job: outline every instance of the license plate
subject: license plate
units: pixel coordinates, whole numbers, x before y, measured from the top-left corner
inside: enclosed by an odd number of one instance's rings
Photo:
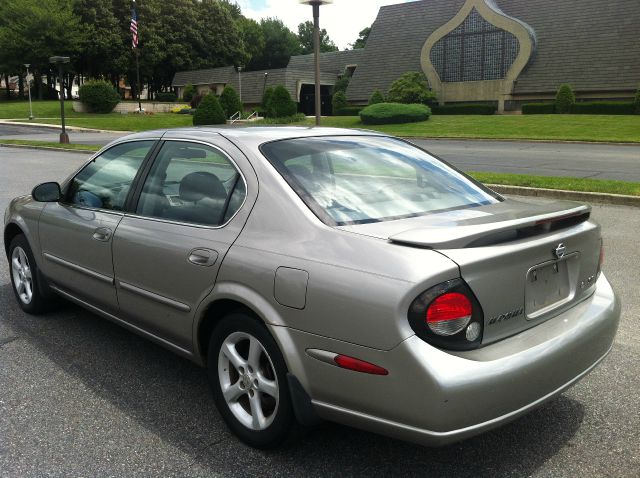
[[[565,259],[541,264],[530,269],[527,274],[527,282],[525,294],[525,309],[527,318],[531,320],[539,316],[552,310],[568,300],[571,293],[571,289],[569,279],[569,261]]]

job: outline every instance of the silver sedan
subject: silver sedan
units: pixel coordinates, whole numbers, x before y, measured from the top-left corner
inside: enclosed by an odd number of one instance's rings
[[[36,185],[31,195],[13,199],[5,214],[4,236],[16,300],[26,313],[43,313],[62,296],[207,368],[216,406],[232,431],[249,446],[275,447],[295,429],[325,419],[424,444],[442,444],[460,440],[515,419],[570,387],[596,366],[610,351],[619,321],[620,304],[602,271],[603,252],[600,228],[590,218],[589,206],[568,202],[534,205],[503,198],[430,154],[403,140],[369,132],[318,128],[193,128],[147,132],[128,136],[105,147],[62,184],[53,182]]]

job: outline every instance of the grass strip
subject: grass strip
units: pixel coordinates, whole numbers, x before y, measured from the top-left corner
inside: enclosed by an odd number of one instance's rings
[[[83,144],[63,144],[56,142],[51,142],[32,140],[12,140],[0,139],[0,144],[10,145],[29,146],[52,148],[58,149],[71,150],[97,151],[102,147],[97,145]]]
[[[484,172],[471,172],[467,173],[482,183],[491,184],[539,188],[586,192],[590,192],[627,195],[636,196],[640,196],[640,183],[612,180],[605,180],[582,178],[541,176],[517,174]]]

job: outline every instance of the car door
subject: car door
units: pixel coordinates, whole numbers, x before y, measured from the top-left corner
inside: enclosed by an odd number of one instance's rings
[[[39,219],[39,232],[42,254],[42,270],[55,287],[112,314],[119,310],[114,283],[112,252],[112,237],[123,216],[126,202],[136,175],[155,144],[156,140],[121,142],[103,152],[88,163],[64,186],[64,199],[56,203],[47,203]]]
[[[224,138],[217,135],[205,143],[194,140],[165,140],[139,189],[131,214],[127,213],[120,223],[114,237],[114,266],[119,304],[125,319],[134,325],[186,351],[190,351],[192,346],[192,323],[195,311],[200,303],[212,289],[222,260],[244,225],[257,193],[257,179],[253,170],[239,150]]]

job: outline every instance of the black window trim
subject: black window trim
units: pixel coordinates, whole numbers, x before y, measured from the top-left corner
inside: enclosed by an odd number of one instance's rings
[[[247,200],[248,194],[248,183],[241,169],[235,160],[221,146],[208,141],[188,138],[168,138],[159,140],[154,152],[153,158],[141,168],[141,175],[136,178],[135,188],[132,188],[133,193],[130,198],[130,202],[125,203],[129,206],[124,212],[125,216],[141,219],[204,229],[220,229],[228,225],[237,215],[244,206]],[[235,212],[224,223],[217,225],[209,225],[200,223],[184,222],[171,219],[151,216],[137,213],[136,211],[143,187],[150,173],[151,168],[155,163],[164,144],[169,142],[182,142],[199,144],[213,148],[229,161],[234,168],[245,185],[245,193],[241,204]],[[236,179],[227,199],[224,212],[222,219],[226,216],[230,196],[234,191],[238,184],[238,180]]]
[[[148,163],[152,161],[157,153],[157,149],[161,138],[157,137],[151,137],[149,138],[133,138],[117,142],[106,148],[102,149],[95,154],[73,173],[61,186],[62,194],[62,199],[57,203],[63,206],[86,210],[97,211],[122,216],[128,212],[128,208],[129,202],[136,188],[141,173],[146,167]],[[103,208],[98,208],[71,203],[68,196],[70,191],[69,187],[78,174],[79,174],[92,162],[107,152],[116,147],[126,143],[143,142],[152,141],[153,143],[144,158],[141,165],[133,179],[122,209],[118,210]]]

